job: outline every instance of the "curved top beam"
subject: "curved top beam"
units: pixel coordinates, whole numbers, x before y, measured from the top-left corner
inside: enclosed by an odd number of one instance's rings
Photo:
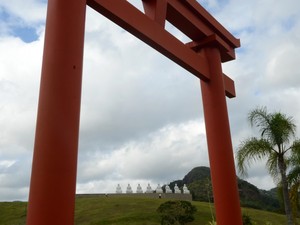
[[[222,61],[227,61],[235,58],[234,49],[239,46],[239,40],[235,38],[211,16],[197,2],[192,0],[188,1],[178,0],[143,0],[145,13],[140,11],[126,0],[116,0],[112,1],[102,0],[87,0],[87,4],[92,8],[118,25],[146,43],[197,77],[204,81],[210,81],[210,76],[209,69],[207,60],[201,50],[203,44],[207,44],[207,41],[216,41],[220,51]],[[163,28],[167,20],[193,40],[193,42],[187,44],[183,43]],[[224,83],[227,97],[235,97],[234,82],[228,76],[224,76]]]

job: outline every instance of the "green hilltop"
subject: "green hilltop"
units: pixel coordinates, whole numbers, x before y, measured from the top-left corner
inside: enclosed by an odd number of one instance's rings
[[[129,197],[125,195],[122,197],[114,197],[102,195],[97,197],[81,197],[76,199],[75,220],[75,225],[160,225],[160,218],[156,210],[158,206],[169,199],[157,199],[140,197]],[[0,202],[0,225],[25,225],[26,217],[26,211],[27,203],[23,202]],[[285,216],[280,214],[248,208],[243,208],[243,213],[251,217],[254,222],[258,225],[264,225],[268,222],[273,225],[280,225],[285,224]],[[188,224],[193,225],[207,225],[212,219],[211,209],[213,212],[213,208],[212,204],[196,201],[192,201],[192,204],[196,206],[197,210],[194,221]]]

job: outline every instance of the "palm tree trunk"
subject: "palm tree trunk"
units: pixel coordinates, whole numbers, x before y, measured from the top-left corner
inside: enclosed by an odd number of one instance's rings
[[[293,216],[292,212],[291,203],[289,196],[288,185],[286,171],[286,165],[282,156],[278,158],[278,164],[281,176],[282,188],[283,194],[283,198],[285,210],[286,215],[287,219],[287,224],[289,225],[293,225]]]

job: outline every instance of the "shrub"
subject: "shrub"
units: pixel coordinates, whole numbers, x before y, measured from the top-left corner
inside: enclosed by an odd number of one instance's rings
[[[174,201],[168,201],[164,203],[161,204],[157,210],[157,211],[161,216],[161,224],[163,225],[178,224],[183,225],[194,220],[194,214],[197,210],[195,206],[194,206],[188,201],[183,201],[178,200]]]
[[[252,221],[250,216],[246,214],[244,214],[242,215],[243,225],[253,225]]]

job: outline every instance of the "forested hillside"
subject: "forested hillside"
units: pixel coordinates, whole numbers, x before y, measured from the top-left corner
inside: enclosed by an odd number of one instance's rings
[[[241,203],[242,206],[247,207],[272,211],[279,212],[281,211],[281,207],[277,197],[277,193],[276,189],[268,190],[270,191],[260,189],[254,185],[244,180],[237,177],[239,191]],[[213,197],[211,184],[210,171],[209,167],[196,167],[189,172],[182,180],[177,180],[170,183],[171,190],[174,188],[175,182],[181,189],[185,183],[192,194],[193,200],[200,201],[209,202],[213,202]]]

